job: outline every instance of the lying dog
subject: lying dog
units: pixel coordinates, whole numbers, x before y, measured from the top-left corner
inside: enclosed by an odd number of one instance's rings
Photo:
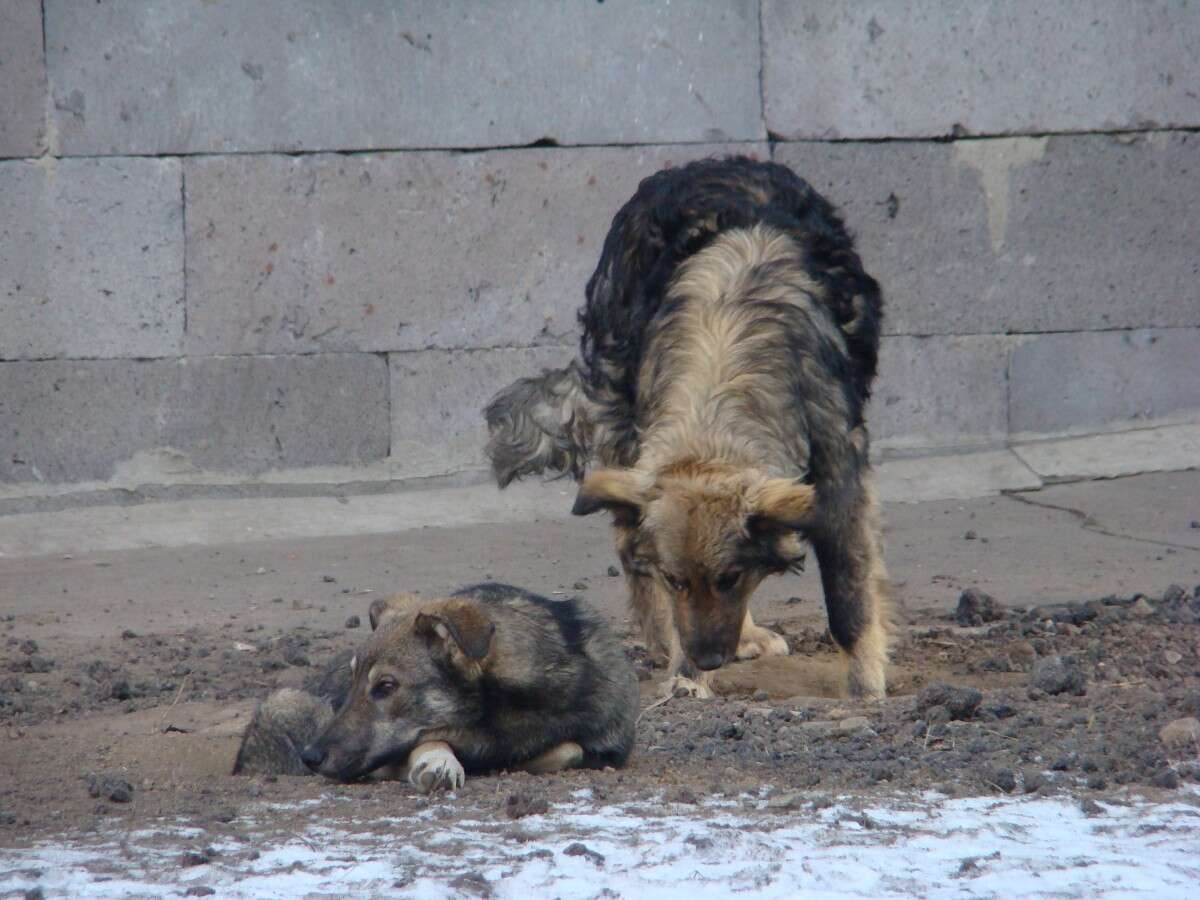
[[[244,735],[233,773],[307,774],[309,770],[346,782],[385,767],[402,766],[411,782],[423,791],[462,786],[466,774],[516,767],[539,775],[575,767],[624,766],[631,751],[639,702],[638,679],[611,630],[579,600],[554,601],[508,585],[484,584],[464,589],[448,598],[424,600],[408,594],[374,602],[369,609],[373,635],[353,659],[339,658],[324,677],[298,690],[278,690],[260,705]]]
[[[633,611],[651,651],[664,656],[694,694],[709,695],[702,673],[739,658],[788,653],[782,637],[755,625],[747,605],[763,578],[803,566],[802,536],[813,545],[820,567],[831,633],[849,660],[848,688],[854,696],[883,697],[889,632],[882,558],[863,413],[876,371],[882,303],[878,285],[866,272],[834,207],[784,166],[736,158],[702,161],[647,177],[613,221],[581,313],[581,358],[566,368],[518,381],[498,394],[485,411],[490,433],[488,452],[500,487],[524,475],[557,469],[581,479],[574,514],[611,510]],[[582,474],[593,457],[609,468]]]

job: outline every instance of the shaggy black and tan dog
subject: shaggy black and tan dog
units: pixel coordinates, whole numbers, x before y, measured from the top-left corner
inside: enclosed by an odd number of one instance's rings
[[[696,162],[646,178],[612,223],[598,267],[587,284],[580,358],[567,368],[520,380],[498,394],[485,411],[491,435],[488,450],[499,484],[546,470],[567,471],[582,481],[573,513],[612,511],[634,614],[651,649],[662,653],[695,694],[708,695],[704,673],[737,658],[788,653],[783,638],[754,624],[747,607],[751,594],[765,577],[803,565],[802,537],[813,545],[818,559],[832,634],[849,660],[849,690],[855,696],[883,696],[889,631],[876,505],[871,488],[864,410],[876,371],[882,303],[878,285],[863,269],[851,239],[831,204],[785,166],[735,158]],[[606,468],[583,475],[588,462],[597,457]]]

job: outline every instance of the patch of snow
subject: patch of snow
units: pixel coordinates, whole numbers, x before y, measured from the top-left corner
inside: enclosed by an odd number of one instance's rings
[[[434,807],[417,816],[317,824],[292,838],[218,843],[212,864],[180,869],[179,852],[196,841],[195,829],[167,827],[0,851],[0,895],[40,886],[52,897],[149,897],[202,884],[229,898],[388,893],[402,886],[406,896],[433,900],[471,893],[453,880],[465,875],[489,886],[497,898],[621,896],[688,900],[706,890],[763,898],[924,896],[933,898],[1005,896],[1091,897],[1102,893],[1161,898],[1194,897],[1200,880],[1200,813],[1194,792],[1175,803],[1106,804],[1098,815],[1086,816],[1075,800],[1019,797],[944,799],[934,794],[852,807],[848,799],[828,807],[775,813],[759,798],[747,797],[742,804],[590,806],[585,797],[515,823],[462,819],[439,825]],[[271,807],[264,805],[262,826],[269,827]],[[256,859],[244,858],[251,845],[260,852]],[[519,829],[520,841],[503,833]]]

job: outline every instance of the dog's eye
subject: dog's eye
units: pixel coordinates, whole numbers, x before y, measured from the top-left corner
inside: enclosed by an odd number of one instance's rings
[[[716,580],[716,587],[721,591],[730,591],[737,585],[741,578],[743,573],[740,571],[730,571],[722,574]]]
[[[665,572],[661,572],[662,576],[664,580],[672,590],[679,591],[683,591],[684,585],[682,581]]]
[[[396,681],[391,678],[383,678],[372,686],[370,693],[371,698],[377,700],[383,699],[394,693],[398,686]]]

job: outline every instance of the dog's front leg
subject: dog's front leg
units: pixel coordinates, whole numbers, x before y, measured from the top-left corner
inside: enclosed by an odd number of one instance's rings
[[[882,557],[877,508],[874,496],[864,476],[864,482],[856,481],[840,495],[843,502],[830,512],[812,541],[819,563],[831,634],[847,658],[849,694],[853,697],[882,699],[886,691],[886,670],[890,636],[890,619],[887,608],[886,575]]]
[[[411,784],[424,794],[442,789],[454,791],[462,787],[465,782],[465,770],[447,743],[440,741],[430,741],[419,745],[410,752],[407,762],[407,777]]]

